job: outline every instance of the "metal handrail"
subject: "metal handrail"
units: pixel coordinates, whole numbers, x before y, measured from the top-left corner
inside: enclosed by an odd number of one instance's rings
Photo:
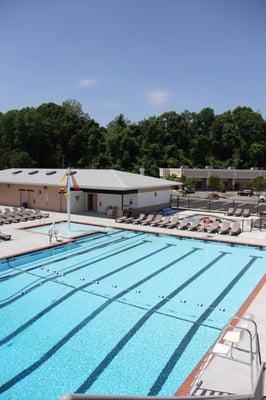
[[[202,364],[192,383],[190,387],[190,394],[194,393],[196,389],[200,386],[200,380],[202,375],[206,369],[209,363],[214,355],[212,351],[217,342],[223,339],[226,332],[230,329],[237,329],[241,331],[246,331],[249,337],[250,351],[236,347],[232,344],[232,349],[234,349],[250,353],[250,363],[244,362],[238,359],[234,359],[231,353],[231,360],[239,362],[245,364],[250,365],[251,369],[251,386],[252,392],[254,388],[254,384],[253,363],[254,355],[258,355],[259,367],[261,364],[261,358],[259,338],[257,326],[256,322],[252,319],[242,316],[233,316],[226,325],[221,332],[218,338],[215,342],[209,349],[203,360]],[[244,327],[238,325],[232,324],[233,319],[239,321],[243,320],[252,323],[254,327],[254,335],[252,335],[251,331]],[[253,351],[253,342],[255,338],[255,348]]]
[[[60,400],[155,400],[178,400],[195,400],[195,396],[172,396],[168,397],[146,396],[126,396],[104,395],[100,395],[70,394],[64,394]],[[208,400],[216,399],[237,400],[261,400],[264,398],[265,388],[265,379],[266,363],[262,363],[255,386],[255,388],[252,394],[244,395],[233,395],[211,396],[207,396]],[[198,400],[206,400],[206,396],[196,396]]]

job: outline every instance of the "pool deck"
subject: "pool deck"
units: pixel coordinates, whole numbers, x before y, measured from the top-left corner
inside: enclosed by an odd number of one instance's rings
[[[173,236],[228,243],[266,247],[266,231],[243,232],[237,237],[228,235],[210,234],[202,232],[196,232],[145,226],[117,223],[112,219],[107,218],[103,216],[85,215],[73,214],[72,221],[78,223],[85,223],[97,226],[96,231],[104,232],[103,227],[109,227],[122,229],[135,230],[149,233],[164,234]],[[59,245],[65,243],[70,242],[74,238],[63,238],[58,242],[53,241],[50,245],[48,235],[23,229],[44,224],[51,224],[54,220],[57,222],[66,221],[67,217],[66,213],[49,212],[49,218],[38,220],[9,224],[0,226],[0,232],[11,234],[13,240],[0,242],[0,259],[13,256],[27,252]],[[217,390],[230,393],[245,394],[251,392],[249,375],[250,373],[249,369],[241,364],[218,357],[214,357],[209,364],[202,377],[203,381],[203,388],[210,390]],[[266,315],[265,311],[266,299],[266,274],[241,307],[238,315],[242,315],[248,312],[252,313],[258,326],[261,347],[262,361],[266,361]],[[200,366],[200,362],[177,391],[175,395],[187,395],[191,384]],[[178,212],[179,219],[190,216],[194,213],[190,211]],[[213,215],[224,218],[224,214],[210,213],[206,212],[204,215]],[[242,218],[230,217],[231,220],[242,221]]]

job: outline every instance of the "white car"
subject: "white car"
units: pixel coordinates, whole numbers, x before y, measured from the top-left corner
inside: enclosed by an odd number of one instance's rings
[[[259,198],[259,202],[265,202],[266,200],[266,195],[264,194],[262,195],[260,195]]]

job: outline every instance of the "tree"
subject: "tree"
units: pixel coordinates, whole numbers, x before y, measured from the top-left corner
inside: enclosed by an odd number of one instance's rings
[[[220,191],[224,189],[224,184],[222,180],[217,176],[213,175],[211,175],[208,180],[208,184],[209,188],[213,191]]]
[[[262,176],[258,176],[251,180],[251,185],[254,190],[258,192],[264,191],[266,187],[266,179]]]

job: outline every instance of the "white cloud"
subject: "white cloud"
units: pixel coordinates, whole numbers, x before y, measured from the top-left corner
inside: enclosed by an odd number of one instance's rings
[[[172,96],[170,92],[169,91],[161,90],[152,90],[154,91],[149,91],[146,95],[150,100],[152,104],[157,105],[161,105],[169,101]]]
[[[94,85],[98,82],[97,81],[96,79],[90,79],[86,78],[84,79],[80,79],[78,82],[78,86],[81,87],[89,87],[96,86]]]

